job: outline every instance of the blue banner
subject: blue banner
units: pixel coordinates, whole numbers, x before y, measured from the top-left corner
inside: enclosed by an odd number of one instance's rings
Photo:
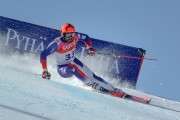
[[[128,83],[131,87],[135,88],[140,70],[142,64],[142,60],[140,59],[133,59],[131,58],[117,57],[110,54],[121,54],[125,56],[132,56],[142,58],[143,56],[138,52],[138,48],[123,45],[93,38],[91,38],[93,45],[94,48],[96,49],[97,53],[106,53],[106,55],[104,54],[97,54],[97,55],[93,57],[86,54],[85,46],[83,42],[78,42],[76,52],[76,57],[78,58],[86,64],[93,71],[98,75],[104,78],[112,83],[112,84],[121,85],[124,83]],[[3,51],[8,52],[6,53],[18,52],[21,54],[27,53],[31,53],[35,54],[39,56],[40,53],[51,41],[60,36],[60,34],[59,30],[54,29],[28,23],[16,20],[3,17],[0,17],[0,43],[1,49],[5,49]]]

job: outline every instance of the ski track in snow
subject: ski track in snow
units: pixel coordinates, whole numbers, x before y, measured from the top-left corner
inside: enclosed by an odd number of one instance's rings
[[[37,76],[30,74],[31,73],[39,73],[41,70],[40,66],[39,61],[30,56],[19,57],[19,55],[15,55],[10,57],[1,55],[0,62],[0,120],[65,120],[127,120],[180,120],[180,102],[174,101],[147,94],[134,90],[123,88],[122,89],[130,94],[145,97],[151,97],[152,101],[150,102],[154,105],[148,105],[127,100],[116,98],[111,96],[88,90],[75,78],[71,79],[63,79],[59,77],[56,73],[56,68],[50,67],[53,76],[51,80],[45,80]]]

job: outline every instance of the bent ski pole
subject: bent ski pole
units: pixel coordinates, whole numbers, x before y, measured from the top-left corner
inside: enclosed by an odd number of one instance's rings
[[[106,55],[111,55],[115,57],[121,57],[125,58],[138,59],[143,59],[156,61],[158,60],[154,58],[147,58],[141,57],[143,58],[134,56],[128,56],[120,54],[115,54],[107,53],[103,53],[97,52],[97,54]]]

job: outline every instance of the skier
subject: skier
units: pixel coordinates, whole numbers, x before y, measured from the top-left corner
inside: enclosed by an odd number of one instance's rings
[[[55,53],[57,65],[57,70],[60,76],[64,78],[69,78],[73,76],[74,75],[79,79],[85,84],[92,87],[93,88],[100,91],[112,94],[116,94],[118,91],[118,96],[119,94],[123,97],[124,93],[121,89],[116,88],[112,85],[100,77],[95,74],[84,64],[74,56],[74,52],[76,48],[76,43],[80,40],[84,41],[88,51],[88,54],[92,56],[95,55],[96,50],[92,47],[92,43],[88,35],[80,33],[75,31],[75,27],[71,24],[67,23],[61,27],[60,31],[61,33],[61,37],[58,37],[51,42],[42,52],[40,56],[40,60],[42,67],[43,71],[42,74],[42,78],[46,79],[50,79],[51,75],[48,71],[47,66],[47,61],[46,63],[47,56],[53,53]]]

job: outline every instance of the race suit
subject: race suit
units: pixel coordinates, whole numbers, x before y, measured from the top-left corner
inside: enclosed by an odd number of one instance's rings
[[[76,43],[80,40],[84,41],[87,48],[88,48],[92,47],[92,43],[88,35],[83,34],[81,33],[77,33],[76,31],[74,38],[73,36],[73,41],[69,43],[64,41],[63,37],[59,37],[52,41],[42,52],[40,56],[40,61],[42,65],[42,67],[45,71],[47,68],[47,56],[53,53],[55,54],[56,58],[57,66],[57,70],[60,76],[64,78],[68,78],[73,76],[74,75],[79,79],[85,84],[89,86],[91,86],[95,89],[102,91],[105,89],[106,90],[110,90],[114,91],[115,88],[110,84],[100,77],[96,75],[84,64],[74,56],[76,47]]]

